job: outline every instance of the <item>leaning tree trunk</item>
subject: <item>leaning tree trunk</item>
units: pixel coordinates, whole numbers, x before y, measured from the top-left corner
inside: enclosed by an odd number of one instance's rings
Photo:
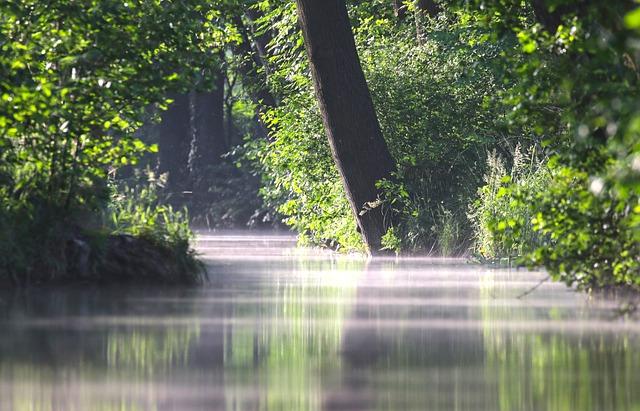
[[[342,178],[347,196],[370,254],[381,254],[381,238],[390,223],[381,206],[369,208],[377,203],[380,194],[376,186],[377,181],[390,177],[395,167],[393,159],[383,138],[366,81],[360,64],[346,7],[344,0],[297,0],[299,21],[303,32],[318,101],[333,157]]]

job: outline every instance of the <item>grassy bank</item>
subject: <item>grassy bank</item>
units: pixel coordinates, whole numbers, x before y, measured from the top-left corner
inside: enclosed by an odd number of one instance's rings
[[[138,178],[138,185],[130,186],[123,182],[109,184],[110,195],[103,196],[105,202],[94,208],[58,209],[51,205],[33,200],[0,214],[0,281],[8,285],[23,286],[48,284],[97,283],[195,284],[203,281],[206,273],[190,244],[193,235],[189,229],[187,211],[177,211],[160,203],[158,195],[158,181],[153,179],[143,184]]]

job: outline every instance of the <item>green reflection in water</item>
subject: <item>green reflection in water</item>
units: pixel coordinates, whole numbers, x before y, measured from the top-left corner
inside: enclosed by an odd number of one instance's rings
[[[225,337],[225,391],[228,410],[256,409],[261,410],[321,410],[322,376],[326,371],[339,372],[340,360],[340,349],[344,319],[348,317],[358,278],[364,266],[365,261],[317,261],[299,260],[297,270],[301,279],[310,274],[310,281],[280,282],[274,279],[273,285],[261,290],[261,297],[277,303],[244,304],[240,301],[234,307],[233,317],[265,318],[269,321],[256,326],[240,325],[227,329]],[[248,387],[257,388],[258,401],[250,398],[254,393],[243,391]],[[311,275],[316,271],[323,271],[321,276]],[[310,301],[327,300],[330,302],[310,303]]]
[[[354,395],[361,409],[394,410],[550,410],[640,410],[639,339],[637,334],[585,332],[510,330],[494,326],[498,323],[554,320],[566,322],[578,317],[593,318],[594,314],[578,304],[551,308],[555,300],[549,299],[549,308],[520,305],[505,294],[503,276],[495,281],[490,273],[483,277],[480,286],[460,293],[453,288],[433,289],[433,296],[466,299],[472,304],[443,306],[402,304],[402,298],[429,297],[423,289],[385,287],[407,279],[407,272],[394,273],[394,263],[376,264],[373,278],[379,287],[369,287],[372,274],[362,261],[300,261],[295,268],[300,277],[292,281],[290,274],[279,275],[276,270],[269,282],[256,288],[242,289],[223,305],[192,302],[188,297],[179,300],[188,325],[111,327],[90,336],[75,330],[71,336],[47,332],[4,337],[12,348],[24,341],[35,341],[21,349],[19,358],[0,357],[0,411],[157,410],[167,388],[163,383],[214,391],[224,384],[219,402],[206,403],[216,410],[223,404],[229,410],[317,410],[326,408],[336,389]],[[411,326],[411,320],[442,319],[480,321],[478,328]],[[237,320],[201,327],[199,319],[209,315]],[[392,296],[398,299],[399,305],[375,304]],[[360,320],[367,322],[367,327],[351,327]],[[393,319],[382,328],[376,321]],[[446,277],[450,274],[444,269],[438,273]]]
[[[162,397],[162,387],[157,387],[148,379],[162,377],[173,367],[187,366],[191,345],[197,343],[200,336],[200,327],[195,319],[189,327],[171,327],[160,330],[147,327],[135,327],[119,330],[108,330],[104,338],[84,339],[80,334],[75,345],[57,353],[54,361],[26,361],[22,359],[3,358],[0,362],[0,411],[94,411],[153,411],[158,409],[158,398]],[[53,334],[49,345],[55,348],[57,344],[69,344],[68,338]],[[40,346],[24,347],[26,356],[32,350],[43,350]],[[122,395],[122,388],[127,388],[127,395]]]
[[[143,375],[152,376],[158,373],[162,373],[173,366],[186,364],[189,357],[189,351],[192,343],[199,340],[200,334],[200,327],[194,319],[194,325],[182,328],[169,328],[160,332],[152,332],[142,329],[135,329],[128,331],[120,331],[110,332],[107,337],[107,363],[109,371],[122,370],[132,372],[136,375]]]
[[[624,333],[612,335],[594,332],[586,332],[564,334],[532,331],[520,332],[499,331],[491,327],[493,321],[506,320],[520,322],[535,320],[563,321],[568,323],[581,314],[580,307],[572,307],[571,311],[557,308],[521,309],[493,304],[494,287],[488,272],[488,280],[480,291],[482,319],[484,323],[483,338],[486,355],[486,379],[497,382],[498,409],[502,411],[519,410],[640,410],[640,374],[637,369],[640,364],[640,340],[637,335]]]
[[[109,378],[103,381],[102,371],[89,367],[76,366],[65,370],[54,370],[46,367],[29,365],[17,366],[9,366],[2,364],[0,368],[0,377],[4,382],[0,390],[0,410],[5,411],[105,411],[154,411],[158,410],[156,391],[151,386],[143,388],[144,394],[138,398],[132,398],[128,396],[105,396],[103,391],[109,389]],[[100,381],[95,380],[99,375]]]

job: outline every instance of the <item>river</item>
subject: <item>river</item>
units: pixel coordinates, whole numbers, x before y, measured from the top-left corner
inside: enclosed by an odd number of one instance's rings
[[[133,287],[38,289],[0,294],[0,411],[267,410],[273,411],[334,410],[640,410],[640,320],[619,313],[623,299],[591,297],[556,283],[546,282],[526,296],[521,296],[546,277],[546,273],[488,268],[453,259],[385,259],[368,261],[356,256],[341,256],[325,251],[296,248],[291,235],[200,234],[197,246],[209,269],[210,283],[200,287],[182,288]]]

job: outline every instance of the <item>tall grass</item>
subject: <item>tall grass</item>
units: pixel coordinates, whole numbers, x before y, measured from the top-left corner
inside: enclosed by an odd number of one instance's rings
[[[524,151],[518,144],[512,154],[510,170],[505,164],[505,160],[498,155],[495,150],[487,154],[487,170],[484,177],[485,185],[478,190],[478,197],[470,206],[467,216],[473,227],[475,242],[473,253],[482,260],[490,261],[521,256],[541,245],[543,239],[539,233],[533,230],[531,209],[522,198],[528,198],[525,194],[541,192],[550,182],[551,174],[547,166],[547,158],[534,146]]]

